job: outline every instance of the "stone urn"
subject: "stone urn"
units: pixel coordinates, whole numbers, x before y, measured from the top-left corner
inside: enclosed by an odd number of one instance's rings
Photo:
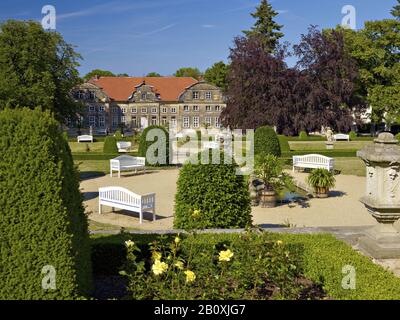
[[[361,238],[359,243],[360,249],[371,255],[373,257],[379,259],[400,258],[400,234],[393,225],[400,217],[400,148],[397,144],[398,142],[391,133],[385,132],[380,134],[374,141],[374,145],[368,145],[361,150],[357,152],[357,156],[361,158],[366,164],[366,193],[360,200],[365,206],[370,214],[377,220],[378,224],[366,232],[366,236]]]

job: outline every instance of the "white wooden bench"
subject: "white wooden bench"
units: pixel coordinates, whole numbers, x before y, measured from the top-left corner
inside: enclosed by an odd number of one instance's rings
[[[110,160],[110,174],[111,178],[113,175],[113,171],[118,171],[118,175],[119,179],[121,175],[121,171],[133,171],[137,172],[137,170],[142,169],[146,172],[146,167],[145,165],[146,161],[144,157],[135,157],[127,155],[123,155],[116,158]]]
[[[316,154],[308,154],[310,155],[298,156],[293,156],[293,173],[295,170],[295,168],[308,168],[315,169],[322,168],[331,171],[335,170],[334,169],[334,159],[322,155]]]
[[[121,142],[117,142],[117,144],[118,152],[122,153],[123,152],[128,152],[130,151],[132,146],[131,142],[119,141]]]
[[[120,187],[106,187],[102,188],[99,188],[99,214],[103,213],[102,212],[102,205],[112,207],[112,212],[116,208],[139,213],[140,225],[143,220],[143,212],[151,211],[153,215],[153,221],[157,220],[156,219],[155,210],[155,193],[148,194],[144,195],[139,195],[132,192],[124,188]]]
[[[78,136],[77,139],[78,143],[83,142],[92,142],[93,144],[93,136],[91,135],[80,135],[82,136]]]
[[[334,142],[335,141],[343,140],[350,141],[350,136],[346,134],[337,134],[333,135]]]

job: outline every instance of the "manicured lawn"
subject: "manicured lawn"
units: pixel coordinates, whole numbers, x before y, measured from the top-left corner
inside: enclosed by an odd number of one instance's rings
[[[90,151],[88,152],[103,152],[103,148],[104,142],[84,143],[73,142],[69,142],[69,144],[72,153],[78,153],[87,152],[87,146],[89,146]]]
[[[82,173],[91,173],[89,172],[95,173],[108,174],[109,172],[109,160],[75,160],[74,162],[78,167],[79,171]]]
[[[366,174],[366,170],[364,162],[359,158],[344,157],[342,158],[335,158],[335,169],[340,170],[341,174],[348,175],[365,176]]]
[[[326,151],[325,142],[321,141],[289,141],[290,149],[296,151],[317,151],[319,150]],[[334,142],[334,150],[358,150],[362,149],[365,145],[373,143],[370,141],[356,141],[344,142],[340,141],[338,142]]]

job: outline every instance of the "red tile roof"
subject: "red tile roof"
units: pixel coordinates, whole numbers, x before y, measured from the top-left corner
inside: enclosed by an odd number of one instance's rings
[[[128,99],[136,89],[136,87],[140,85],[145,81],[146,85],[150,85],[154,87],[153,90],[160,95],[160,99],[163,101],[177,101],[181,93],[188,87],[198,82],[196,79],[189,77],[101,77],[98,79],[93,79],[88,82],[94,84],[100,88],[112,99],[116,101],[127,101]]]

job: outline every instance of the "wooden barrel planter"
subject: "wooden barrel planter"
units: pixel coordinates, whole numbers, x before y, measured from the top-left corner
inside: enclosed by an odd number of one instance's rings
[[[276,207],[277,199],[277,195],[275,191],[273,191],[263,190],[261,193],[261,207],[266,208],[271,208]]]

